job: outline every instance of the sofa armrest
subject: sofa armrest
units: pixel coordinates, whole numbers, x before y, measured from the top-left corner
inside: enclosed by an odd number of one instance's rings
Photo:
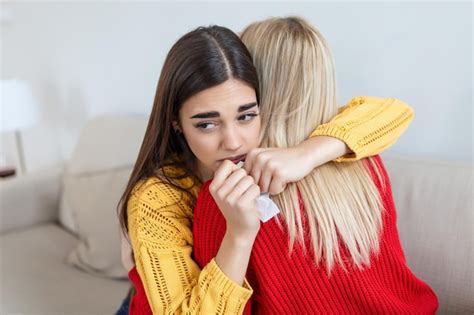
[[[0,180],[0,234],[4,234],[19,229],[43,223],[56,221],[58,217],[58,213],[61,187],[61,167],[51,170],[38,172]]]

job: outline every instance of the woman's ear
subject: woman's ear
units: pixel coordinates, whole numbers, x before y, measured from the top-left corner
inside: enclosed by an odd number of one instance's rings
[[[177,134],[181,134],[182,132],[181,128],[177,120],[173,120],[172,125],[174,130]]]

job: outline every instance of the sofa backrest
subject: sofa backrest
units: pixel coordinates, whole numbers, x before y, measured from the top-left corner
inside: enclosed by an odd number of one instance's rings
[[[441,314],[457,313],[462,314],[472,314],[474,310],[474,283],[473,262],[474,252],[473,241],[474,237],[473,204],[473,166],[464,164],[431,161],[398,157],[384,157],[384,162],[389,174],[398,216],[398,229],[408,264],[413,272],[420,278],[431,286],[438,296],[440,304],[439,310]]]
[[[107,170],[127,166],[133,165],[137,156],[145,131],[147,124],[147,117],[139,115],[103,115],[95,118],[88,122],[81,132],[79,139],[68,164],[67,171],[70,174],[74,174]]]

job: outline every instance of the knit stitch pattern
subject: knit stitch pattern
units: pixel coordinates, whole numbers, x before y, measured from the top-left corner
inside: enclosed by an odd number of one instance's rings
[[[407,266],[399,239],[396,224],[396,214],[389,179],[379,156],[374,159],[380,167],[386,185],[384,190],[374,175],[374,180],[381,195],[385,210],[383,214],[383,229],[379,254],[371,256],[371,265],[360,270],[350,263],[350,256],[346,247],[340,244],[343,259],[346,263],[346,271],[338,265],[328,274],[326,266],[322,263],[315,265],[312,250],[305,255],[301,244],[296,244],[293,252],[289,255],[288,236],[286,228],[280,229],[275,218],[261,225],[252,250],[246,277],[255,292],[246,307],[244,314],[434,314],[438,306],[438,302],[436,296],[429,286],[414,275]],[[194,226],[193,230],[195,258],[200,265],[205,264],[216,255],[224,235],[226,221],[208,190],[210,182],[206,182],[203,186],[198,198],[194,214]],[[304,223],[305,235],[309,235],[308,225]],[[310,248],[310,242],[306,238],[306,248]],[[302,217],[304,212],[303,204],[300,202]]]
[[[190,197],[178,189],[156,178],[150,178],[144,183],[140,183],[132,193],[128,206],[128,213],[129,231],[136,262],[136,270],[145,285],[137,289],[137,293],[147,295],[150,307],[140,299],[132,299],[130,310],[132,314],[148,313],[150,309],[155,314],[214,314],[241,313],[252,292],[247,283],[242,287],[231,280],[220,270],[214,260],[210,260],[202,269],[196,264],[192,256],[193,242],[191,227],[193,217]],[[181,185],[191,187],[190,178],[182,179]],[[131,280],[136,281],[136,276],[132,271]],[[197,194],[198,187],[194,187],[192,193]]]

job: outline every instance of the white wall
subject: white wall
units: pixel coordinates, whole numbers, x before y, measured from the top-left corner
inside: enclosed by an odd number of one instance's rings
[[[472,3],[345,3],[234,3],[106,2],[79,3],[39,2],[23,3],[3,2],[1,6],[1,78],[20,78],[29,82],[41,107],[42,121],[40,125],[24,133],[25,150],[29,170],[43,168],[67,158],[71,153],[80,129],[88,119],[105,112],[129,112],[147,115],[151,109],[156,84],[165,55],[173,43],[186,32],[200,25],[219,24],[238,31],[251,22],[265,17],[295,14],[306,17],[325,35],[333,49],[338,75],[340,104],[357,95],[373,95],[399,98],[409,103],[415,109],[416,117],[408,131],[389,152],[398,154],[469,162],[472,158]]]

